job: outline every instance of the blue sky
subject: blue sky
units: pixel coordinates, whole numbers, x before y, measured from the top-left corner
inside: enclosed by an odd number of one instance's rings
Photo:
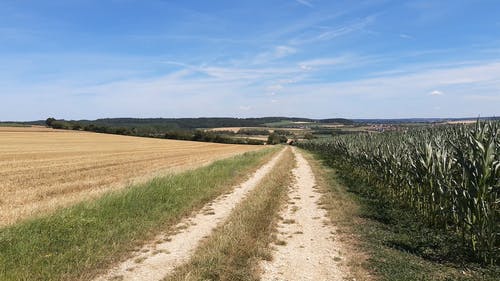
[[[387,0],[347,1],[316,0],[188,1],[160,0],[0,0],[0,120],[26,120],[43,119],[49,116],[70,119],[113,117],[292,116],[319,118],[340,117],[357,118],[460,117],[500,115],[500,1],[391,1]]]

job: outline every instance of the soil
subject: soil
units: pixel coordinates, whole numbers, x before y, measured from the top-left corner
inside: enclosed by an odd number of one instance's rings
[[[287,208],[281,214],[282,219],[278,227],[277,244],[271,261],[265,261],[261,263],[262,275],[262,280],[343,280],[347,275],[341,263],[344,259],[340,252],[341,246],[335,239],[336,229],[331,225],[326,212],[319,204],[321,196],[317,189],[315,177],[307,160],[294,147],[293,151],[297,160],[297,166],[293,171],[295,181],[289,193],[290,198]]]

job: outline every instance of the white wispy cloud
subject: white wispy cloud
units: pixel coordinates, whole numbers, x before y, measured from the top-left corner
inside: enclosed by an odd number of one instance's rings
[[[255,64],[260,64],[269,62],[275,60],[284,58],[294,54],[297,53],[297,49],[289,46],[281,45],[280,46],[276,46],[274,47],[270,50],[257,54],[253,60],[254,65]]]
[[[500,80],[495,73],[500,73],[500,62],[496,62],[486,63],[484,62],[478,65],[438,69],[428,69],[412,73],[399,74],[382,76],[374,78],[368,78],[342,82],[316,83],[304,83],[296,85],[291,90],[296,94],[304,92],[333,97],[337,96],[349,96],[381,98],[382,101],[388,98],[392,98],[412,96],[416,98],[421,96],[423,92],[436,95],[446,92],[453,92],[453,95],[446,95],[448,99],[457,98],[467,96],[474,96],[469,93],[478,92],[479,88],[490,93],[500,92]],[[435,89],[437,88],[441,90],[435,92],[428,89]],[[314,99],[315,95],[310,97]]]
[[[256,63],[255,58],[249,61],[244,60],[235,65],[218,66],[207,64],[199,65],[193,65],[175,61],[164,61],[165,63],[179,66],[185,69],[188,69],[194,72],[203,74],[215,80],[226,81],[239,81],[243,80],[250,81],[258,79],[267,80],[265,81],[289,76],[300,72],[298,67],[291,65],[284,65],[273,67],[264,64]]]
[[[37,119],[52,115],[62,118],[89,118],[121,116],[144,117],[153,116],[177,117],[200,116],[223,116],[301,115],[312,117],[328,117],[333,115],[347,117],[371,117],[426,116],[426,109],[422,106],[428,101],[441,101],[451,104],[427,104],[431,110],[434,106],[441,106],[444,112],[453,112],[452,104],[465,116],[466,108],[471,116],[499,115],[500,69],[500,61],[455,61],[436,63],[422,63],[399,67],[405,71],[380,72],[370,78],[349,77],[347,82],[329,74],[335,71],[376,61],[379,57],[365,57],[347,53],[342,55],[301,60],[278,60],[272,63],[252,64],[255,56],[239,61],[186,63],[182,61],[162,59],[155,63],[162,64],[163,74],[153,76],[142,74],[154,57],[129,58],[125,65],[123,59],[98,56],[94,58],[78,56],[69,62],[80,60],[88,62],[105,61],[114,67],[109,72],[124,65],[123,74],[110,76],[103,80],[103,70],[92,72],[76,72],[85,79],[50,80],[24,84],[2,83],[5,75],[0,75],[0,83],[3,92],[0,107],[4,121],[9,116],[19,116],[19,109],[27,119]],[[285,45],[277,45],[269,49],[270,58],[293,55],[296,49]],[[386,108],[393,100],[417,100],[418,106],[407,108],[394,103],[395,108],[401,107],[401,112]],[[425,93],[432,96],[441,96],[433,90],[445,94],[440,98],[426,98]],[[0,66],[0,73],[10,71],[7,67]],[[92,115],[85,111],[92,107]],[[141,67],[129,73],[134,66]],[[243,104],[248,110],[239,109]],[[19,99],[16,95],[22,95],[24,99]],[[317,78],[329,75],[326,79]]]
[[[290,45],[296,45],[311,44],[316,42],[333,40],[333,39],[350,34],[354,32],[360,31],[364,29],[371,24],[376,21],[376,15],[371,15],[364,18],[354,21],[350,23],[339,25],[332,27],[326,27],[322,28],[319,33],[315,31],[312,35],[311,32],[305,32],[305,34],[300,35],[290,40]]]
[[[297,51],[296,49],[288,46],[277,46],[275,49],[274,54],[276,58],[281,58],[289,55],[292,54],[296,53]]]
[[[429,95],[434,96],[442,96],[444,93],[442,91],[434,90],[433,91],[429,93]]]
[[[399,34],[399,37],[405,39],[414,39],[414,37],[410,35],[403,33]]]
[[[309,70],[310,70],[316,67],[332,66],[344,64],[351,62],[355,59],[354,58],[349,56],[341,56],[339,57],[335,57],[321,58],[303,61],[299,63],[299,65],[302,69]]]
[[[309,7],[312,8],[313,6],[311,2],[312,1],[306,0],[294,0],[298,3]]]
[[[500,73],[500,62],[482,63],[471,65],[421,70],[416,72],[337,82],[324,82],[290,79],[289,75],[296,75],[296,68],[281,68],[275,69],[265,68],[247,69],[225,68],[203,67],[207,72],[216,71],[219,75],[193,76],[199,69],[182,68],[167,75],[152,78],[134,79],[89,85],[77,85],[73,83],[53,83],[5,88],[2,98],[0,110],[4,119],[8,119],[8,108],[16,108],[16,114],[22,109],[27,119],[38,118],[54,115],[61,118],[91,118],[117,116],[145,117],[150,116],[178,117],[197,116],[252,116],[275,115],[297,115],[313,117],[341,116],[346,117],[382,117],[431,116],[436,113],[432,109],[436,106],[455,108],[463,115],[477,116],[498,115],[500,84],[497,73]],[[439,89],[446,104],[432,104],[431,99],[427,99],[421,94],[435,91],[429,89]],[[395,100],[409,100],[417,102],[418,106],[403,102],[392,108],[386,106]],[[279,100],[270,93],[270,86],[279,91]],[[29,93],[21,100],[15,96],[20,93]],[[94,108],[91,116],[86,112],[86,108]],[[87,95],[85,99],[75,99],[83,93]],[[287,87],[285,82],[293,82],[293,86]],[[269,100],[276,100],[275,104]],[[476,95],[470,93],[481,93]]]
[[[274,84],[269,86],[268,85],[267,90],[272,91],[272,95],[274,95],[276,91],[279,91],[284,89],[284,86],[281,84]]]

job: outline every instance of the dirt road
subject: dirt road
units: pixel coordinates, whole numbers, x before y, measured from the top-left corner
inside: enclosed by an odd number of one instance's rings
[[[290,201],[286,209],[281,215],[283,219],[278,228],[278,238],[281,245],[277,245],[271,262],[263,262],[261,267],[263,271],[261,280],[285,280],[289,281],[296,280],[342,280],[346,275],[338,263],[343,259],[339,254],[340,245],[333,241],[335,230],[329,223],[326,211],[320,208],[318,204],[321,194],[315,189],[316,185],[315,177],[307,160],[294,147],[294,151],[297,161],[297,167],[292,171],[296,181],[291,188],[290,195]]]
[[[176,226],[175,233],[166,233],[158,236],[152,241],[139,250],[128,259],[95,280],[140,280],[149,281],[160,280],[170,273],[177,266],[187,261],[203,238],[208,236],[216,226],[225,221],[235,206],[245,198],[246,194],[259,184],[266,174],[268,174],[279,160],[284,150],[275,156],[267,163],[260,168],[246,181],[234,189],[232,193],[221,196],[214,201],[208,204],[198,213],[192,217],[184,220]]]
[[[292,172],[295,180],[290,189],[288,204],[281,214],[282,220],[278,227],[278,241],[274,247],[273,260],[261,262],[261,280],[343,280],[348,276],[346,268],[340,264],[345,259],[340,253],[341,245],[334,240],[335,229],[330,223],[325,210],[321,208],[319,202],[321,195],[316,188],[316,180],[309,164],[297,149],[292,148],[296,158],[297,166]],[[95,280],[162,280],[178,266],[188,261],[196,248],[204,238],[208,237],[215,228],[226,220],[237,204],[242,201],[251,190],[258,185],[262,178],[272,170],[284,151],[282,151],[258,170],[246,181],[229,194],[223,195],[213,202],[208,204],[197,214],[179,223],[173,233],[167,233],[160,235],[126,260]]]

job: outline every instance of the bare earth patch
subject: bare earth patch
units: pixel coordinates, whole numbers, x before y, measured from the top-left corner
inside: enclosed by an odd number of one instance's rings
[[[287,209],[280,215],[284,218],[278,227],[277,241],[272,261],[263,261],[261,267],[263,271],[262,280],[343,280],[347,275],[345,270],[341,264],[343,256],[339,242],[335,241],[335,229],[329,222],[326,211],[318,205],[321,195],[316,189],[316,180],[309,164],[305,158],[294,148],[294,152],[298,163],[297,167],[292,171],[296,181],[291,188],[290,199]]]
[[[160,235],[140,249],[130,257],[102,276],[98,277],[95,281],[108,280],[142,280],[146,281],[161,280],[170,273],[176,267],[186,262],[203,239],[209,236],[213,229],[226,220],[236,205],[243,200],[246,195],[269,173],[281,157],[283,150],[278,155],[260,168],[246,181],[234,189],[233,192],[221,196],[214,201],[206,205],[203,209],[193,216],[180,222],[176,227],[168,232]]]

